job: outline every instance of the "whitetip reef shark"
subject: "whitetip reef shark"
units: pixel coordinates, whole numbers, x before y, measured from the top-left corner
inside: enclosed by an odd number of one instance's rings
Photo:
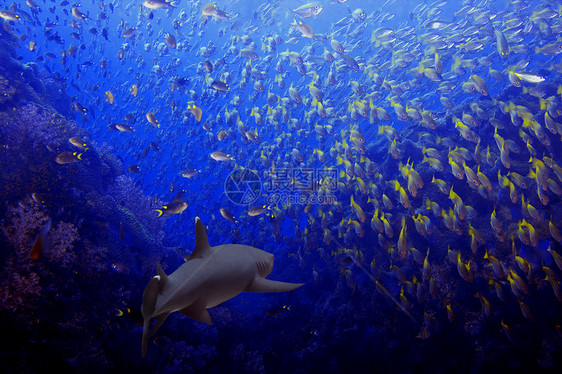
[[[175,271],[167,276],[159,265],[157,265],[157,275],[150,280],[144,291],[141,310],[144,320],[142,343],[142,358],[146,355],[149,339],[154,335],[170,313],[178,311],[195,320],[211,324],[211,318],[207,309],[215,306],[234,297],[242,292],[281,292],[294,290],[304,283],[288,283],[264,279],[272,271],[274,256],[260,249],[245,245],[237,244],[227,244],[211,247],[208,241],[206,231],[200,219],[196,217],[195,221],[196,231],[196,241],[195,248],[190,258]],[[150,331],[150,325],[153,318],[157,318],[154,325]]]

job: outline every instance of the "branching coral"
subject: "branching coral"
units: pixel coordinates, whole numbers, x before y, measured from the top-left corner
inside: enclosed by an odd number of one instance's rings
[[[147,226],[143,225],[131,211],[125,207],[120,205],[118,208],[119,214],[126,232],[130,234],[133,239],[134,244],[143,248],[154,248],[158,246],[158,244],[156,240],[148,229]]]
[[[10,82],[5,76],[1,75],[0,76],[0,104],[3,104],[13,99],[13,97],[16,92],[16,88],[10,84]]]
[[[164,228],[166,220],[158,217],[152,208],[150,198],[142,193],[140,189],[134,185],[134,181],[130,178],[124,175],[116,178],[114,182],[108,189],[108,194],[114,198],[118,205],[118,209],[120,217],[126,230],[133,236],[136,241],[140,241],[144,246],[153,248],[162,246],[162,242],[164,235]]]

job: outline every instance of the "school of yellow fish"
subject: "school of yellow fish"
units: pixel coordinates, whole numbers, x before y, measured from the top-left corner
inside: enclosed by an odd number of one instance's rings
[[[153,172],[151,186],[176,185],[188,189],[158,210],[158,215],[180,213],[188,207],[223,216],[230,224],[266,225],[277,238],[282,238],[281,222],[291,219],[296,235],[292,255],[317,278],[317,271],[308,265],[319,257],[338,267],[352,289],[363,270],[406,313],[423,319],[422,338],[430,335],[437,314],[446,314],[452,324],[457,324],[459,311],[467,309],[460,294],[470,292],[480,301],[483,317],[494,320],[510,341],[520,320],[503,319],[502,304],[517,303],[525,320],[534,321],[537,311],[527,304],[547,288],[554,302],[562,303],[562,246],[560,200],[562,193],[562,169],[559,165],[562,146],[562,62],[562,6],[561,2],[509,1],[471,1],[457,2],[452,18],[441,14],[453,5],[445,1],[418,4],[404,20],[391,11],[398,2],[389,0],[381,6],[342,0],[301,5],[291,11],[278,2],[257,2],[248,20],[235,13],[242,1],[219,1],[209,4],[145,0],[134,23],[122,19],[113,30],[106,19],[118,17],[110,1],[99,1],[99,14],[85,13],[67,2],[65,22],[78,42],[94,37],[92,47],[78,48],[70,41],[63,41],[60,64],[71,81],[70,91],[77,96],[73,106],[95,138],[112,136],[133,164],[130,173]],[[191,191],[185,184],[198,177],[219,189],[230,170],[241,167],[253,170],[265,180],[278,178],[279,170],[302,168],[338,169],[333,178],[315,184],[316,196],[335,194],[336,201],[329,204],[283,204],[249,207],[235,216],[227,200],[210,205],[202,191]],[[31,0],[25,1],[33,15],[24,18],[17,7],[0,12],[0,17],[22,31],[36,18],[45,29],[50,52],[57,41],[52,30],[63,28]],[[89,68],[89,49],[109,49],[103,38],[121,43],[117,53],[108,54],[92,68],[101,78],[98,85],[77,88],[73,78]],[[55,159],[63,168],[87,159],[87,142],[79,139],[70,142],[75,148],[59,154]],[[30,29],[22,39],[32,38],[26,49],[42,62],[56,61],[33,40]],[[174,166],[145,158],[151,148],[168,156]],[[320,22],[329,11],[344,15],[332,23]],[[562,337],[562,318],[548,320]],[[128,16],[139,6],[133,2],[121,5]],[[303,182],[293,177],[287,185],[301,188]],[[92,109],[105,114],[92,119]],[[222,47],[215,46],[216,39],[225,41]]]

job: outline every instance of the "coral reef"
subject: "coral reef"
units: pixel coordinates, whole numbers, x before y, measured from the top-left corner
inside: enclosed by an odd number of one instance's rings
[[[150,198],[144,195],[131,179],[123,175],[123,164],[107,145],[97,146],[75,122],[66,118],[72,115],[70,99],[65,92],[63,81],[34,64],[22,65],[15,58],[14,49],[18,42],[7,29],[0,27],[0,85],[3,95],[0,99],[0,186],[0,197],[5,203],[0,208],[0,258],[4,264],[0,279],[0,325],[4,337],[0,339],[0,349],[9,357],[17,355],[25,360],[14,360],[0,365],[4,372],[20,372],[39,371],[42,360],[59,368],[106,371],[112,369],[103,336],[107,330],[135,330],[140,294],[130,293],[130,289],[138,289],[155,270],[154,263],[161,257],[174,256],[176,262],[180,260],[176,252],[162,247],[166,217],[158,219],[150,204]],[[79,162],[61,165],[54,161],[59,153],[79,151],[83,156]],[[40,243],[41,249],[32,256],[32,245],[49,220],[50,228]],[[37,344],[52,356],[35,362],[28,357],[37,351]],[[83,139],[88,145],[88,150],[78,149],[68,141],[73,137]],[[119,310],[134,311],[125,315],[117,316]]]

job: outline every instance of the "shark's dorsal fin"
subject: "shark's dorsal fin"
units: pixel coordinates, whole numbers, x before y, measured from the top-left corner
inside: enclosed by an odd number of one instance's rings
[[[196,220],[196,241],[195,248],[190,258],[191,259],[197,258],[201,258],[205,257],[205,254],[211,247],[208,241],[206,231],[199,217],[196,217],[195,222]]]

